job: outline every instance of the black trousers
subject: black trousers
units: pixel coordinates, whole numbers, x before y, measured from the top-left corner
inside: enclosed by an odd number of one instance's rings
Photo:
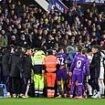
[[[2,70],[2,64],[0,64],[0,83],[2,83],[3,77],[3,76],[2,73],[3,75]]]
[[[12,77],[10,81],[10,83],[12,86],[11,93],[14,94],[18,94],[16,95],[20,94],[21,90],[20,92],[21,86],[21,79],[17,77]]]
[[[3,76],[3,82],[6,86],[8,92],[10,92],[11,87],[10,86],[9,76]]]
[[[93,79],[89,80],[89,84],[92,86],[93,90],[95,90],[99,91],[98,78],[95,79],[94,77]]]
[[[25,94],[27,88],[28,82],[30,79],[25,77],[23,77],[22,80],[21,84],[22,82],[21,89],[21,93],[24,94]]]

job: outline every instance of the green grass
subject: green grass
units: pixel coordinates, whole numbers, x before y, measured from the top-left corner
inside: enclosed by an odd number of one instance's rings
[[[36,98],[22,99],[15,99],[11,98],[13,99],[0,99],[0,105],[105,105],[105,99],[62,99],[64,98],[59,99],[53,98],[55,99],[41,98]]]

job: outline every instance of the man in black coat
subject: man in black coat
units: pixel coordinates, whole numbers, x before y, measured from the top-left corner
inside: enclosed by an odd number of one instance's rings
[[[19,61],[20,63],[21,57],[21,52],[19,48],[16,48],[15,52],[12,54],[11,55],[9,61],[10,68],[9,81],[12,86],[12,88],[11,92],[13,97],[15,97],[19,95],[20,93],[20,81],[21,83],[20,78],[20,70],[18,66]]]
[[[92,47],[92,52],[93,52],[93,58],[91,63],[91,69],[92,69],[92,72],[91,72],[91,79],[93,82],[92,82],[92,86],[94,91],[93,93],[95,93],[95,94],[93,94],[94,95],[93,98],[99,98],[100,96],[99,84],[98,81],[99,81],[99,75],[100,75],[100,49],[99,46],[96,45]],[[97,93],[97,94],[96,94]]]
[[[0,84],[2,81],[2,48],[0,46]]]
[[[31,55],[31,49],[28,48],[21,59],[21,61],[18,66],[20,67],[21,73],[22,83],[21,88],[21,92],[20,97],[23,98],[27,98],[28,89],[27,89],[29,85],[28,85],[30,81],[31,77],[32,64]]]
[[[9,83],[8,79],[9,81],[9,75],[10,71],[9,64],[10,53],[9,49],[5,48],[3,52],[2,59],[2,64],[3,78],[3,83],[6,84],[7,90],[9,92],[10,92]],[[8,94],[9,96],[9,93]]]

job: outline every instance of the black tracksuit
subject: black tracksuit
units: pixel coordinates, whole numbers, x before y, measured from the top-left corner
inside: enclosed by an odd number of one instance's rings
[[[93,58],[91,64],[91,79],[93,90],[96,89],[98,91],[99,91],[98,80],[100,73],[100,55],[101,57],[100,52],[96,52],[93,56]]]
[[[11,92],[13,94],[19,94],[20,92],[20,82],[21,84],[20,77],[20,70],[18,64],[20,62],[21,58],[21,53],[19,52],[15,52],[15,53],[11,55],[9,60],[10,68],[9,81],[11,87],[12,85],[11,89],[12,87]]]
[[[32,64],[31,57],[28,55],[24,54],[21,59],[21,63],[20,61],[19,65],[21,73],[22,84],[21,87],[21,93],[24,94],[25,94],[28,82],[31,78],[31,74]]]

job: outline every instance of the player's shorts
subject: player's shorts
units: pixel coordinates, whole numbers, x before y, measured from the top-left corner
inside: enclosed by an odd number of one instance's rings
[[[64,69],[60,69],[56,71],[57,77],[57,81],[63,80],[66,81],[67,79],[67,72],[65,68]]]
[[[83,76],[84,78],[83,74],[73,74],[72,77],[72,83],[76,83],[76,81],[81,84],[83,83]]]
[[[46,77],[47,87],[54,87],[55,86],[56,74],[57,73],[46,73]]]
[[[104,79],[104,67],[100,67],[100,72],[99,79]]]

